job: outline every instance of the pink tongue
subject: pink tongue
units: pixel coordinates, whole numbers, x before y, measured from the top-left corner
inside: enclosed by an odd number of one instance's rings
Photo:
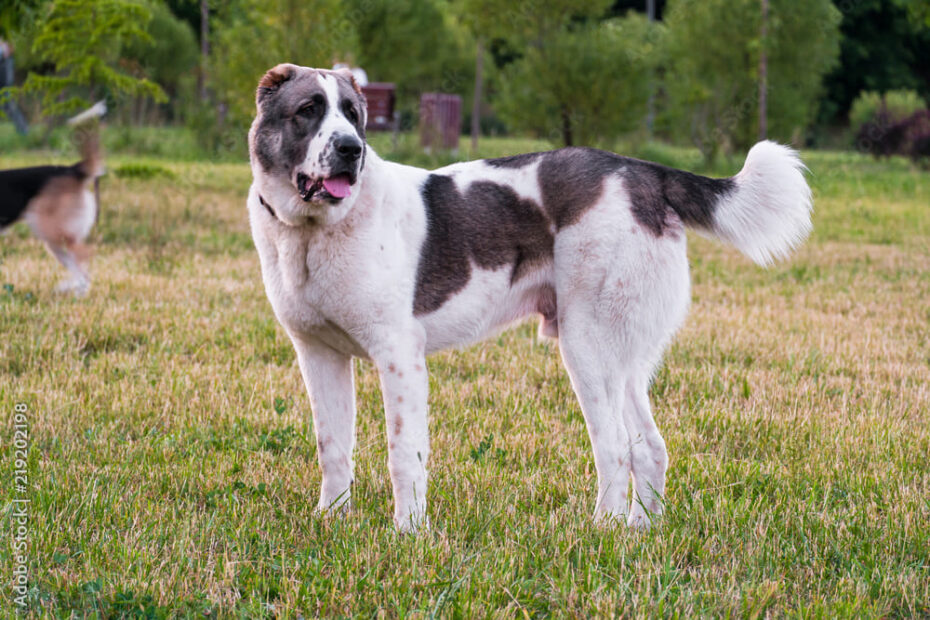
[[[350,195],[351,191],[350,185],[347,178],[344,176],[338,176],[323,180],[323,185],[326,191],[334,197],[337,198],[344,198]]]

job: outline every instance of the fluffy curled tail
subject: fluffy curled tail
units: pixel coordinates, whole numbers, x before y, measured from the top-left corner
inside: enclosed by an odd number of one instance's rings
[[[786,257],[807,238],[811,230],[812,195],[804,174],[806,168],[794,150],[770,141],[762,141],[752,147],[740,172],[732,178],[731,190],[721,193],[713,209],[711,219],[703,231],[732,245],[760,265],[768,265],[775,261]]]

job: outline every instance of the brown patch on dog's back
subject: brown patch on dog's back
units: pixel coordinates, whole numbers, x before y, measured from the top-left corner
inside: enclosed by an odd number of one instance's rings
[[[548,153],[542,152],[521,154],[497,158],[493,158],[484,160],[485,164],[497,168],[518,169],[529,165],[535,162]]]
[[[574,223],[600,199],[604,190],[604,180],[612,175],[622,178],[630,198],[632,214],[641,227],[657,237],[679,234],[682,222],[692,226],[708,228],[712,226],[714,209],[719,200],[735,189],[735,182],[728,178],[718,179],[701,176],[684,171],[591,148],[566,148],[544,154],[539,167],[539,181],[545,209],[559,230]]]
[[[487,181],[478,181],[469,185],[463,195],[449,176],[432,174],[421,189],[427,215],[427,235],[421,252],[414,303],[414,314],[434,312],[452,295],[466,286],[470,278],[472,262],[480,268],[489,270],[511,265],[511,283],[515,282],[528,273],[532,267],[552,258],[553,239],[546,216],[534,201],[519,197],[511,187]]]

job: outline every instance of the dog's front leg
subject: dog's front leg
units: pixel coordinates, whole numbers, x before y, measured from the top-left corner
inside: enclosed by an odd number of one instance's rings
[[[353,455],[355,440],[355,418],[356,412],[354,382],[351,357],[338,352],[324,344],[311,340],[305,340],[294,337],[293,341],[297,354],[299,366],[310,398],[318,449],[318,459],[322,472],[322,484],[318,510],[323,513],[347,510],[351,506],[350,497],[354,466]]]
[[[385,408],[388,443],[388,462],[395,498],[394,525],[402,532],[413,531],[426,524],[427,463],[429,451],[428,420],[428,381],[424,348],[425,338],[421,330],[412,330],[408,337],[396,339],[372,357],[379,371]]]

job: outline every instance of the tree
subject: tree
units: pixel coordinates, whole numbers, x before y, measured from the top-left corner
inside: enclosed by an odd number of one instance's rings
[[[24,23],[33,20],[42,0],[7,0],[0,5],[0,38],[9,38],[11,34],[21,28]]]
[[[841,44],[840,63],[825,78],[826,92],[821,102],[818,121],[825,124],[844,123],[853,101],[864,91],[885,91],[899,89],[915,90],[925,99],[930,99],[930,65],[927,61],[927,51],[930,47],[930,21],[925,21],[919,16],[922,8],[930,20],[930,4],[923,0],[857,0],[842,3]]]
[[[897,4],[907,9],[909,17],[916,27],[930,28],[930,4],[925,0],[897,0]]]
[[[494,19],[494,11],[497,7],[495,0],[465,0],[460,4],[461,18],[471,33],[475,41],[475,69],[470,134],[472,155],[477,156],[479,133],[480,135],[482,98],[483,93],[485,48],[487,38],[493,34],[496,28],[496,23]]]
[[[355,29],[338,0],[229,0],[219,4],[211,20],[211,88],[220,103],[226,106],[234,123],[246,123],[255,115],[255,93],[258,82],[267,70],[282,62],[318,67],[329,67],[339,58],[355,47]]]
[[[726,152],[747,149],[759,134],[759,71],[762,48],[762,5],[759,0],[676,0],[667,6],[668,63],[665,86],[669,106],[665,121],[689,134],[705,156],[711,158],[721,146]],[[839,13],[829,0],[812,0],[801,4],[783,0],[770,0],[765,39],[768,135],[783,141],[796,140],[811,122],[821,93],[823,76],[836,64],[839,50]]]
[[[198,49],[194,31],[188,23],[175,16],[165,4],[155,1],[149,4],[152,17],[146,30],[149,36],[144,39],[135,39],[127,42],[121,54],[123,66],[130,68],[138,75],[147,77],[158,84],[172,96],[179,95],[185,78],[189,77],[197,66],[198,60]]]
[[[145,29],[151,17],[151,11],[144,3],[132,0],[96,0],[92,3],[81,0],[54,0],[38,23],[32,50],[36,56],[55,67],[53,75],[30,72],[23,86],[15,92],[40,95],[44,114],[50,116],[68,114],[87,106],[94,100],[106,96],[118,99],[125,97],[150,97],[157,100],[165,100],[165,95],[158,85],[144,77],[133,76],[121,68],[120,52],[127,43],[150,39]]]
[[[474,58],[471,54],[472,41],[464,25],[454,20],[445,0],[349,0],[347,18],[354,25],[358,42],[357,53],[353,61],[365,69],[370,79],[395,83],[397,87],[397,104],[403,111],[412,112],[416,110],[420,93],[436,91],[459,94],[466,98],[471,91]]]
[[[631,14],[624,18],[556,25],[555,20],[535,22],[540,28],[529,35],[530,44],[521,58],[505,67],[497,109],[513,128],[531,131],[538,135],[563,144],[598,144],[607,145],[623,133],[641,127],[647,111],[651,70],[657,56],[658,41],[653,35],[660,32],[641,15]]]

